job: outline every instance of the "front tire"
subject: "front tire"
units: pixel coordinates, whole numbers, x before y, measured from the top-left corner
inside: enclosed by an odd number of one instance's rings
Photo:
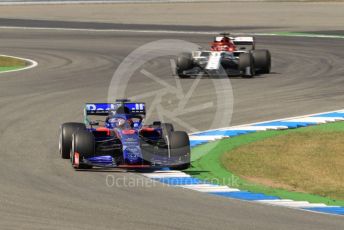
[[[176,69],[177,75],[181,78],[188,78],[191,76],[184,74],[184,71],[189,70],[193,68],[193,64],[192,57],[191,53],[182,53],[177,59]]]
[[[169,149],[171,157],[178,157],[183,161],[180,164],[171,166],[170,168],[172,169],[179,170],[184,170],[190,167],[191,158],[191,154],[189,137],[187,133],[182,131],[174,131],[173,133],[172,131],[169,140]]]
[[[251,52],[247,53],[241,53],[239,56],[239,60],[238,67],[241,72],[242,72],[242,76],[250,78],[254,77],[255,73],[255,65],[253,56]]]
[[[171,137],[171,133],[174,131],[174,127],[173,124],[169,123],[161,123],[161,126],[163,138],[166,143],[167,140],[166,139]]]
[[[86,130],[86,128],[85,124],[81,123],[69,122],[71,123],[66,123],[62,124],[60,128],[59,139],[59,150],[61,158],[65,159],[69,159],[70,157],[70,152],[72,145],[72,137],[75,132],[79,130]]]
[[[270,73],[271,69],[271,55],[269,51],[270,50],[253,50],[252,53],[254,59],[255,67],[261,73],[266,74]]]
[[[179,165],[170,167],[171,170],[185,170],[189,168],[190,168],[191,164],[192,163],[186,163]]]
[[[70,154],[71,154],[71,158],[72,166],[76,169],[89,169],[93,167],[89,165],[87,165],[82,162],[85,157],[89,157],[95,155],[95,140],[93,134],[89,132],[86,130],[79,130],[78,132],[74,133],[73,137],[72,148]]]

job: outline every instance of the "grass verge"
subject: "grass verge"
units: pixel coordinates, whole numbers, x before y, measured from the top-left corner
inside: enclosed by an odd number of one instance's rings
[[[311,191],[303,191],[306,189],[295,190],[295,185],[291,184],[288,188],[284,181],[271,184],[269,178],[266,180],[269,184],[263,184],[264,180],[248,180],[249,176],[232,171],[228,162],[228,157],[232,157],[231,152],[251,144],[256,144],[261,143],[270,139],[283,138],[292,134],[310,136],[322,133],[333,135],[332,134],[344,133],[344,122],[332,123],[316,126],[304,128],[281,131],[270,131],[254,133],[214,142],[196,147],[192,151],[194,156],[203,155],[193,162],[191,167],[187,172],[195,177],[226,185],[253,192],[263,193],[269,195],[277,196],[284,199],[289,199],[303,201],[308,201],[312,203],[324,203],[330,205],[337,205],[344,206],[344,200],[340,199],[334,199],[333,191],[326,193],[315,193]],[[245,158],[240,162],[240,158],[236,153],[235,157],[242,166],[249,169]],[[324,162],[331,165],[326,156],[317,157],[316,163],[319,159],[324,158]],[[301,169],[305,164],[298,163]],[[292,179],[292,174],[288,173],[288,177]],[[337,185],[340,187],[342,183],[338,181]],[[325,196],[330,193],[331,197]],[[341,157],[341,163],[344,160]],[[251,169],[254,171],[256,167]],[[314,179],[313,182],[318,180]],[[272,173],[268,171],[271,175]]]
[[[0,72],[5,71],[13,70],[25,67],[28,64],[23,60],[11,57],[4,56],[0,56]]]

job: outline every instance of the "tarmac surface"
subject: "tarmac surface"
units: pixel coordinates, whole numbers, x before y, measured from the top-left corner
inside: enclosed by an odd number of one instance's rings
[[[221,26],[243,27],[241,29],[248,32],[257,31],[264,26],[264,31],[307,31],[334,30],[340,28],[344,28],[344,1],[328,2],[290,2],[222,2],[216,3],[212,2],[204,3],[169,3],[147,4],[92,4],[70,5],[66,4],[58,5],[36,5],[0,6],[0,18],[33,19],[53,20],[65,21],[102,22],[120,24],[143,24],[166,25]]]
[[[108,87],[117,67],[129,53],[146,43],[162,39],[181,39],[206,47],[210,39],[208,35],[149,33],[79,31],[36,30],[29,29],[1,29],[1,53],[29,58],[38,61],[39,66],[29,71],[0,74],[0,147],[0,203],[0,229],[211,229],[299,229],[305,230],[344,229],[343,217],[325,215],[222,198],[153,183],[138,173],[113,170],[73,171],[69,162],[58,158],[58,130],[61,123],[68,121],[81,121],[83,103],[107,101]],[[231,125],[240,124],[344,108],[343,87],[344,83],[343,50],[343,39],[287,37],[261,37],[257,38],[257,47],[270,49],[273,57],[272,73],[251,79],[236,77],[229,78],[233,92],[221,92],[229,96],[233,95],[234,106]],[[210,86],[220,79],[203,78],[181,80],[183,88],[187,90],[197,81],[197,87],[190,99],[191,104],[203,104],[217,98],[216,91]],[[128,87],[127,96],[135,96],[160,89],[156,82],[138,70],[124,87]],[[177,84],[167,58],[150,60],[140,69],[146,70],[168,84]],[[197,111],[187,113],[183,118],[187,123],[200,130],[208,129],[215,113],[211,108],[203,112]],[[161,100],[161,105],[171,110],[178,104],[178,97],[172,93]],[[183,123],[177,123],[178,128],[183,128]],[[222,109],[221,104],[216,106],[217,111]],[[149,108],[153,100],[147,100]]]

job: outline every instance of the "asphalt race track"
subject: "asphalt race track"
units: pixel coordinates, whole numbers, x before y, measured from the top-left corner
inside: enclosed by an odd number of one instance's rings
[[[58,128],[61,123],[67,121],[82,121],[82,104],[86,102],[106,101],[108,87],[114,72],[121,61],[134,49],[148,42],[168,38],[182,39],[206,46],[209,41],[209,35],[112,32],[2,29],[0,47],[1,53],[20,56],[36,60],[40,65],[29,71],[0,74],[0,217],[0,229],[181,229],[240,229],[285,230],[289,229],[334,230],[344,229],[344,218],[336,216],[332,216],[221,198],[186,190],[167,187],[157,183],[152,186],[107,186],[106,181],[107,175],[122,181],[138,180],[148,181],[139,174],[118,171],[74,172],[68,161],[60,159],[58,153]],[[344,108],[343,86],[344,82],[343,51],[337,47],[343,47],[343,39],[276,37],[258,37],[258,47],[271,49],[273,57],[273,74],[260,76],[253,79],[231,78],[234,97],[234,111],[232,125],[338,109]],[[157,60],[150,63],[149,70],[158,74],[161,79],[167,82],[176,82],[170,71]],[[187,115],[196,119],[195,125],[199,130],[210,128],[204,123],[211,118],[211,113],[196,113]],[[140,92],[151,90],[146,78],[141,77],[130,83],[129,88],[138,87]],[[201,99],[214,97],[214,91],[205,89],[212,79],[200,79]],[[192,84],[194,78],[183,81],[186,86]]]

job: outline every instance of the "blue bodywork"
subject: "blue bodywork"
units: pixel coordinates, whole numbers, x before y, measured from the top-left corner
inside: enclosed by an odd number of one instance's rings
[[[117,102],[119,103],[98,103],[86,104],[84,112],[84,121],[89,131],[94,134],[96,145],[96,154],[93,156],[88,156],[83,159],[83,163],[96,166],[107,167],[145,166],[147,167],[176,165],[181,164],[180,157],[172,157],[168,155],[168,146],[164,145],[159,146],[159,141],[162,137],[162,127],[151,127],[143,126],[143,121],[145,114],[145,103]],[[101,125],[97,122],[91,121],[89,116],[105,116],[106,118]],[[127,109],[123,112],[117,112],[121,107]]]

